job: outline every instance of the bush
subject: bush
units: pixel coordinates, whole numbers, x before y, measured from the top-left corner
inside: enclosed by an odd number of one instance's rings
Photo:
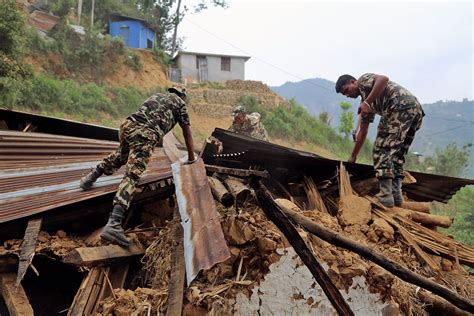
[[[256,112],[260,113],[262,117],[262,121],[270,136],[274,136],[287,139],[312,143],[328,149],[343,159],[348,158],[354,144],[350,141],[342,137],[333,129],[325,123],[313,116],[302,106],[297,104],[295,100],[290,100],[290,108],[278,107],[270,110],[260,105],[254,96],[245,96],[240,99],[240,103],[245,106],[248,112]],[[371,161],[371,145],[367,142],[364,146],[360,155],[363,161],[367,162]]]
[[[140,57],[136,52],[130,51],[129,55],[127,56],[125,60],[125,64],[131,68],[136,71],[140,71],[143,69],[143,65],[141,62]]]
[[[172,57],[167,53],[160,47],[157,45],[153,48],[153,52],[155,57],[157,61],[161,63],[164,69],[168,69],[170,66],[172,62]]]

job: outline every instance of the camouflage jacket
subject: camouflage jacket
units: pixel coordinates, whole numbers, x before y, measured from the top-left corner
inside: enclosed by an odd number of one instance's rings
[[[268,135],[261,121],[261,115],[255,112],[248,115],[246,115],[246,119],[244,123],[240,124],[235,123],[235,120],[228,130],[236,133],[249,136],[255,138],[263,140],[268,141]]]
[[[409,91],[395,82],[388,81],[387,85],[379,97],[376,98],[369,108],[369,113],[362,117],[362,122],[373,122],[375,114],[378,114],[385,117],[395,111],[402,111],[414,106],[421,106],[416,97]],[[375,75],[376,74],[368,73],[361,76],[357,81],[359,91],[363,102],[371,92],[374,83]]]
[[[148,98],[138,110],[138,111],[128,117],[150,130],[151,130],[161,137],[167,133],[178,123],[182,126],[186,125],[190,125],[189,117],[186,105],[184,101],[180,97],[173,93],[157,93]]]

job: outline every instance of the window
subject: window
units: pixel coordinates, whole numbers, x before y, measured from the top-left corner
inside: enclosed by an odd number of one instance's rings
[[[230,57],[221,57],[221,71],[231,71],[231,61]]]

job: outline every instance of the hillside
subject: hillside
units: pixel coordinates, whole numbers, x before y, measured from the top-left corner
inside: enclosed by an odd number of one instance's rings
[[[336,93],[334,88],[335,84],[334,82],[320,78],[314,78],[296,82],[289,82],[277,87],[271,87],[272,90],[278,94],[288,99],[294,99],[299,103],[305,106],[309,112],[316,116],[317,116],[322,112],[328,112],[332,120],[332,126],[339,126],[339,117],[341,112],[340,103],[344,101],[353,104],[353,108],[354,110],[359,103],[355,100],[349,99],[342,95]]]

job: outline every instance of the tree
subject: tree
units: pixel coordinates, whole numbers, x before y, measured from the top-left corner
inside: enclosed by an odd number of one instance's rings
[[[465,145],[459,149],[456,143],[452,143],[447,145],[445,149],[436,148],[434,155],[430,157],[427,157],[424,164],[426,165],[426,170],[432,173],[449,176],[462,176],[467,170],[469,160],[470,156],[469,149],[474,145],[470,143]]]
[[[23,14],[19,11],[15,0],[0,0],[0,106],[13,107],[22,91],[27,85],[23,79],[28,77],[31,73],[29,68],[24,62],[26,35],[26,28]]]
[[[350,103],[346,102],[341,102],[340,105],[343,112],[340,115],[340,119],[339,132],[343,133],[345,136],[345,138],[348,138],[354,126],[354,120],[353,113],[349,111],[352,106]]]

